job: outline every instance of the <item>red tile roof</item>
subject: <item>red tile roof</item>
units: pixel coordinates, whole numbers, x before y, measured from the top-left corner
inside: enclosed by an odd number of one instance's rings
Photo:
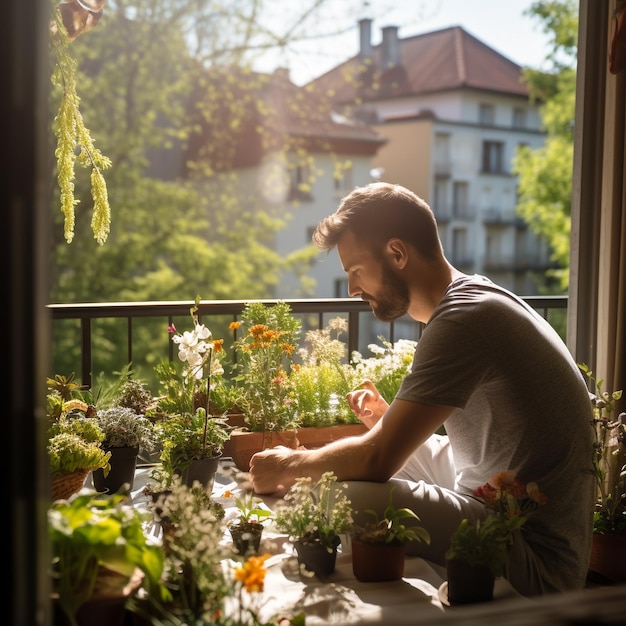
[[[309,83],[323,93],[332,93],[334,101],[340,103],[352,102],[359,97],[370,100],[432,93],[462,88],[475,89],[517,96],[528,97],[528,90],[521,80],[521,67],[486,45],[459,26],[440,30],[403,39],[398,38],[399,64],[384,71],[380,69],[383,43],[372,47],[372,59],[367,59],[357,55]],[[361,77],[360,84],[356,77]]]

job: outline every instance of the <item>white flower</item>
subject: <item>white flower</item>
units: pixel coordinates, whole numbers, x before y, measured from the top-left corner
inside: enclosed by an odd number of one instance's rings
[[[180,360],[189,364],[188,373],[193,375],[198,380],[202,378],[203,374],[203,365],[206,359],[207,352],[213,349],[213,343],[205,341],[212,336],[211,331],[203,324],[196,323],[195,327],[193,331],[186,331],[181,334],[172,336],[172,340],[179,345],[178,355]]]

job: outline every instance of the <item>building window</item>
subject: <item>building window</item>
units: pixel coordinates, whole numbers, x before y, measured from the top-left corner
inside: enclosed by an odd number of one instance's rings
[[[481,103],[479,106],[479,123],[483,125],[487,125],[492,126],[495,124],[495,109],[494,105]]]
[[[450,134],[438,133],[435,136],[435,157],[434,159],[435,175],[439,177],[443,177],[450,176],[451,172],[450,143]]]
[[[290,201],[299,200],[311,200],[312,198],[310,179],[310,172],[309,165],[293,165],[290,170],[290,180],[289,199]]]
[[[513,115],[512,124],[513,128],[521,129],[526,128],[526,110],[521,108],[513,108]]]
[[[469,217],[468,187],[469,187],[467,182],[454,182],[453,187],[453,215],[457,218],[465,218]]]
[[[485,173],[496,173],[498,174],[505,173],[504,164],[504,142],[483,141],[482,162],[482,171]]]
[[[345,298],[349,297],[348,288],[348,282],[347,278],[336,278],[334,286],[334,298]]]
[[[352,191],[353,189],[353,174],[352,163],[342,165],[341,167],[335,167],[335,171],[333,176],[334,182],[334,191],[337,196],[343,196]]]
[[[452,259],[454,264],[463,266],[466,265],[468,259],[467,238],[467,229],[454,229],[452,233]]]

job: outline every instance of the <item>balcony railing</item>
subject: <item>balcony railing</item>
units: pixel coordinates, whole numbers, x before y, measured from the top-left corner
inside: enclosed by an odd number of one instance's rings
[[[163,319],[164,324],[171,325],[174,318],[188,317],[193,301],[86,303],[76,304],[48,304],[53,325],[62,320],[78,320],[80,325],[81,360],[81,379],[84,385],[92,386],[92,367],[94,352],[92,322],[97,319],[121,319],[126,321],[126,341],[127,363],[133,362],[134,351],[133,338],[133,323],[140,318]],[[347,345],[349,354],[376,340],[377,336],[384,336],[391,344],[401,337],[395,337],[400,321],[384,323],[375,320],[368,303],[361,300],[350,298],[281,300],[289,304],[294,315],[306,319],[307,323],[303,328],[323,328],[332,317],[345,317],[348,322]],[[234,321],[238,320],[246,304],[247,300],[222,300],[216,301],[203,300],[199,304],[197,313],[201,321],[210,325],[209,319],[229,317]],[[534,296],[522,298],[548,320],[550,311],[567,309],[567,296]],[[414,338],[418,339],[421,333],[421,325],[409,320],[415,331]],[[169,358],[173,360],[173,343],[169,342]],[[279,300],[257,300],[268,305],[274,304]]]

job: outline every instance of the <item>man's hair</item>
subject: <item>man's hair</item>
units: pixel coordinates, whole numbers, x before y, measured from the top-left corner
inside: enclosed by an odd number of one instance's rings
[[[389,239],[398,238],[412,245],[426,259],[435,259],[443,254],[434,214],[427,203],[413,192],[402,186],[381,182],[376,182],[355,189],[342,200],[335,213],[322,220],[315,231],[312,238],[317,248],[329,251],[335,247],[345,232],[350,231],[360,240],[371,245],[376,249],[382,249]]]

